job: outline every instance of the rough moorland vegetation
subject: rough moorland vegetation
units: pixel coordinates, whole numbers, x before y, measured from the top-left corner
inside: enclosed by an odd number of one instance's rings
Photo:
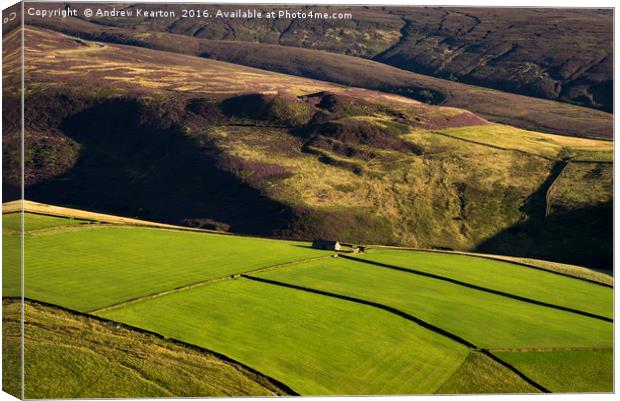
[[[360,57],[310,48],[291,47],[265,42],[216,40],[176,33],[160,32],[142,32],[142,28],[134,30],[92,23],[77,19],[70,18],[62,21],[48,20],[32,20],[33,24],[87,39],[145,47],[179,53],[190,54],[278,72],[338,83],[343,85],[362,87],[405,96],[432,104],[439,104],[467,109],[478,114],[491,121],[517,126],[523,128],[567,135],[600,138],[612,138],[612,117],[609,113],[584,107],[468,85],[400,69],[383,63]]]
[[[541,9],[405,7],[298,7],[304,11],[339,12],[352,13],[352,19],[255,19],[217,18],[205,19],[181,18],[182,5],[166,5],[167,10],[176,11],[176,18],[164,21],[136,16],[132,18],[94,18],[90,20],[107,27],[114,26],[142,32],[168,32],[204,39],[262,43],[321,50],[372,59],[407,70],[541,98],[558,100],[610,111],[613,106],[613,58],[612,53],[613,11],[603,9]],[[161,9],[159,5],[127,5],[126,10]],[[283,6],[262,6],[263,11],[282,10]],[[219,7],[209,9],[236,10],[237,6]]]

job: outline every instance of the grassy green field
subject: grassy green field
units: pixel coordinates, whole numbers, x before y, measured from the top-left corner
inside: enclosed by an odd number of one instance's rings
[[[505,292],[539,301],[592,313],[611,318],[613,314],[613,289],[566,277],[505,262],[469,256],[419,251],[409,251],[396,250],[392,251],[379,251],[363,254],[356,257],[364,260],[378,262],[398,267],[430,273],[495,290]]]
[[[514,373],[495,361],[479,352],[472,351],[467,358],[459,368],[440,388],[436,393],[443,394],[462,394],[503,393],[534,393],[538,390],[526,382]]]
[[[557,351],[555,352],[500,352],[496,353],[499,357],[508,362],[542,385],[554,392],[613,392],[613,351]]]
[[[24,230],[29,231],[74,225],[84,224],[88,222],[77,220],[69,218],[49,216],[28,213],[25,219]],[[12,213],[8,214],[3,214],[3,228],[19,232],[21,231],[21,213]]]
[[[21,223],[17,223],[13,216],[18,216],[21,214],[2,214],[2,293],[3,297],[17,296],[21,296],[21,238],[19,234],[21,231]]]
[[[263,377],[241,366],[226,362],[210,354],[162,340],[154,336],[141,333],[55,308],[27,302],[25,306],[26,323],[25,328],[25,398],[97,398],[199,396],[203,397],[224,396],[270,396],[285,394]],[[3,305],[3,326],[6,325],[5,346],[17,348],[20,337],[19,320],[21,316],[21,303],[5,301]],[[8,369],[3,369],[3,387],[15,393],[21,385]]]
[[[298,393],[316,395],[339,394],[399,394],[432,393],[452,374],[469,353],[467,348],[408,321],[368,306],[243,279],[236,279],[174,294],[102,313],[104,317],[151,330],[223,353],[285,383]]]
[[[495,260],[512,262],[529,266],[549,271],[563,274],[572,277],[579,278],[611,286],[614,286],[614,277],[607,273],[601,272],[583,267],[579,266],[537,259],[515,257],[499,255],[486,255]]]
[[[354,297],[375,302],[396,308],[462,337],[479,347],[543,347],[574,346],[607,347],[613,343],[612,324],[599,320],[507,298],[433,279],[381,268],[340,258],[326,260],[319,260],[259,274],[258,277]]]
[[[28,267],[25,272],[26,296],[35,299],[82,311],[95,309],[131,299],[203,281],[297,260],[329,254],[309,248],[307,243],[287,241],[277,241],[253,238],[134,227],[87,226],[78,230],[73,229],[65,231],[56,230],[32,234],[25,237],[25,259]],[[31,215],[27,214],[27,226]]]
[[[407,272],[408,268],[518,296],[612,317],[613,289],[506,262],[462,255],[402,250],[382,250],[353,256],[362,260],[329,257],[331,252],[312,250],[307,243],[114,224],[76,224],[75,220],[26,213],[26,276],[26,297],[108,318],[221,353],[280,382],[302,395],[473,393],[496,392],[504,393],[537,392],[536,388],[514,372],[474,349],[487,348],[541,386],[554,391],[608,391],[611,365],[609,353],[566,351],[576,349],[610,349],[613,345],[613,323]],[[109,327],[28,304],[33,320],[26,355],[33,355],[29,365],[34,397],[101,396],[110,388],[81,386],[94,380],[93,370],[112,372],[106,381],[117,383],[115,396],[132,396],[123,389],[131,387],[143,395],[261,394],[274,390],[253,375],[236,376],[214,368],[208,381],[194,380],[202,357],[159,352],[162,342],[136,338],[119,328]],[[19,241],[12,215],[2,215],[10,218],[3,231],[5,266],[12,259],[19,261]],[[231,275],[272,267],[252,274],[256,277],[358,299],[353,301]],[[19,277],[11,267],[4,272],[4,295],[19,295]],[[432,326],[427,328],[393,311],[398,310]],[[179,371],[194,371],[188,381],[178,381]],[[67,333],[80,332],[80,344],[73,344]],[[382,267],[366,262],[377,262],[401,268],[405,271]],[[118,349],[137,349],[136,354],[120,355]],[[147,361],[137,361],[137,355],[150,355]],[[9,334],[4,345],[15,348]],[[101,344],[113,345],[107,351],[98,349]],[[472,343],[470,348],[451,335]],[[160,363],[166,370],[160,371],[151,367]],[[77,365],[91,367],[85,371],[77,369]]]

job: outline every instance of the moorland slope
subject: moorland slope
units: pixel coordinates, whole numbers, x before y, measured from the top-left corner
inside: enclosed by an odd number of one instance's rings
[[[281,19],[197,18],[181,18],[182,5],[165,5],[164,10],[176,12],[175,17],[168,19],[151,19],[135,15],[136,10],[162,10],[161,5],[135,4],[123,8],[135,14],[127,19],[94,17],[89,20],[108,27],[119,27],[140,32],[168,32],[202,39],[260,43],[321,50],[371,59],[407,70],[541,98],[562,101],[610,111],[613,107],[613,58],[612,54],[613,12],[607,9],[481,8],[419,7],[307,7],[261,6],[262,10],[314,11],[332,13],[351,13],[350,19]],[[238,10],[237,6],[206,7],[213,15],[217,9],[230,12]]]
[[[36,28],[27,28],[26,67],[29,71],[26,93],[26,197],[32,200],[188,226],[300,239],[333,238],[354,242],[408,245],[413,247],[470,250],[524,256],[601,268],[611,267],[611,142],[544,134],[491,123],[463,109],[425,105],[408,98],[249,68],[190,56],[133,47],[91,42]],[[8,186],[18,184],[9,169],[4,176]]]
[[[134,30],[92,23],[76,18],[60,20],[32,20],[31,23],[86,39],[138,46],[211,58],[283,73],[398,94],[425,102],[467,109],[493,121],[523,128],[567,135],[598,138],[612,138],[612,117],[609,113],[559,102],[518,95],[419,74],[363,58],[320,50],[246,41],[214,40],[168,32],[144,32],[140,29]]]

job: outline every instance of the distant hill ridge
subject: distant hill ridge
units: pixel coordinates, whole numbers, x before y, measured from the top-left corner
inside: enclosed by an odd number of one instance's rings
[[[319,50],[246,41],[214,40],[166,32],[146,32],[93,23],[74,18],[59,21],[51,19],[41,20],[28,20],[32,24],[91,40],[132,45],[216,59],[278,72],[338,83],[343,85],[362,87],[402,95],[428,103],[465,108],[491,121],[513,125],[523,128],[567,135],[596,138],[611,138],[613,132],[612,115],[605,112],[563,103],[473,86],[407,71],[368,59]]]
[[[609,111],[613,109],[613,57],[612,53],[613,13],[610,9],[598,9],[415,7],[356,7],[260,6],[264,10],[312,11],[351,13],[352,19],[295,19],[287,20],[220,18],[200,19],[182,18],[182,5],[166,5],[164,11],[175,11],[176,18],[163,22],[143,17],[122,18],[93,18],[89,20],[110,27],[114,26],[141,32],[168,32],[202,39],[273,44],[328,51],[371,59],[406,70],[536,97],[561,101]],[[160,5],[137,4],[126,6],[127,10],[162,11]],[[237,10],[238,6],[220,6],[219,10],[229,12]],[[214,13],[216,7],[206,7]]]

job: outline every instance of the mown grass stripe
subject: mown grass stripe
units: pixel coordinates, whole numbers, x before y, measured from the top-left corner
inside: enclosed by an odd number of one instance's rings
[[[454,279],[417,270],[409,268],[405,268],[379,262],[362,259],[341,254],[340,257],[354,261],[380,267],[418,275],[443,281],[473,289],[489,293],[514,299],[520,301],[531,303],[536,305],[543,306],[568,312],[613,323],[613,319],[588,312],[583,311],[558,305],[552,304],[513,294],[480,286]]]
[[[551,393],[548,389],[532,380],[513,366],[494,355],[490,352],[477,346],[465,339],[457,335],[400,310],[386,305],[362,299],[311,288],[299,286],[274,280],[266,279],[248,275],[242,273],[241,277],[251,280],[298,290],[330,297],[360,304],[380,309],[412,322],[426,329],[448,338],[454,341],[466,346],[474,351],[480,352],[494,360],[512,371],[528,383],[544,393]]]

